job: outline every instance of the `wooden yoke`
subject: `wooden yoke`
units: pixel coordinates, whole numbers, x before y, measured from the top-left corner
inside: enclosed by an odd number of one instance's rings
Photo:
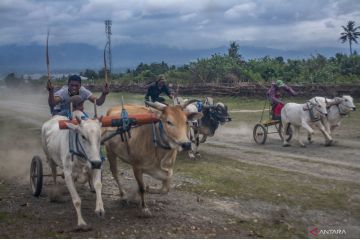
[[[133,119],[136,123],[135,126],[140,126],[145,124],[154,123],[159,121],[155,113],[147,113],[145,114],[129,114],[129,119]],[[105,116],[101,117],[102,127],[118,127],[114,124],[120,120],[120,117],[116,115],[112,115],[114,116]],[[59,120],[59,128],[62,129],[68,129],[66,123],[71,123],[77,125],[78,121],[75,119],[71,120]]]

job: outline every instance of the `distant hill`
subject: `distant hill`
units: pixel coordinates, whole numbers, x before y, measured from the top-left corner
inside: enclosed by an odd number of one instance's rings
[[[123,71],[128,68],[132,68],[136,66],[141,62],[146,63],[165,61],[168,65],[181,65],[186,64],[199,58],[205,58],[217,53],[222,54],[227,53],[227,46],[210,49],[194,50],[172,48],[163,46],[132,44],[114,46],[112,50],[113,62],[112,64],[114,72]],[[64,44],[55,46],[49,46],[50,59],[52,72],[56,73],[77,72],[85,70],[87,68],[96,70],[100,70],[103,66],[103,50],[93,46],[85,44]],[[45,56],[45,47],[38,45],[29,45],[25,46],[11,45],[0,46],[0,75],[4,75],[14,71],[19,74],[26,73],[37,73],[42,72],[46,73]],[[282,50],[262,47],[240,46],[239,52],[245,59],[260,58],[267,55],[273,57],[281,56],[285,59],[292,59],[307,58],[317,53],[323,54],[328,57],[334,55],[339,52],[344,53],[348,53],[348,48],[327,48],[295,50]]]

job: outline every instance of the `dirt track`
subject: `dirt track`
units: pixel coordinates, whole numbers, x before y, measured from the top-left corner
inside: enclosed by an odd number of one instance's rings
[[[258,199],[249,200],[230,197],[215,197],[184,191],[181,187],[185,183],[197,184],[196,179],[185,177],[176,173],[170,194],[164,195],[148,195],[148,202],[153,214],[152,218],[139,218],[139,212],[135,181],[128,167],[122,173],[122,178],[131,196],[129,206],[122,206],[119,201],[116,188],[107,167],[104,176],[104,198],[106,215],[104,219],[97,218],[94,213],[95,197],[86,186],[81,187],[80,194],[83,198],[83,214],[86,221],[91,224],[92,230],[88,232],[74,232],[75,220],[75,212],[68,194],[64,187],[58,191],[65,193],[58,203],[49,202],[52,187],[50,179],[45,181],[44,192],[39,199],[31,196],[28,185],[28,169],[32,154],[41,154],[39,129],[43,120],[48,119],[48,111],[43,95],[38,96],[28,95],[25,103],[15,98],[8,98],[0,101],[0,118],[3,124],[0,148],[1,161],[0,170],[2,177],[0,181],[0,238],[65,238],[69,237],[84,238],[237,238],[265,237],[257,232],[245,227],[248,222],[252,223],[263,219],[276,229],[280,223],[286,226],[290,220],[299,219],[309,222],[309,226],[313,223],[343,226],[350,230],[348,237],[360,237],[360,217],[348,211],[322,211],[294,209],[281,202],[277,205]],[[253,121],[241,121],[243,111],[233,113],[236,117],[234,122],[221,127],[213,138],[199,148],[201,152],[257,166],[264,166],[324,179],[328,179],[360,185],[360,125],[352,128],[343,128],[334,135],[339,142],[333,147],[324,147],[320,136],[315,137],[315,143],[305,148],[301,148],[296,145],[284,149],[277,135],[270,137],[266,145],[258,146],[252,140]],[[360,203],[360,192],[358,187],[351,192],[352,201]],[[307,237],[306,228],[302,234],[292,236]],[[156,184],[151,178],[147,178],[147,183]],[[110,100],[107,105],[114,105]],[[16,131],[18,125],[20,132]],[[20,226],[23,230],[19,231]]]

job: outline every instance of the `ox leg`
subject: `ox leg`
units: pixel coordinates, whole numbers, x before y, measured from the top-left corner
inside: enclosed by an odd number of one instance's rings
[[[195,159],[196,145],[195,147],[194,141],[196,141],[195,132],[196,131],[192,128],[190,128],[189,133],[190,137],[190,141],[192,142],[191,146],[191,150],[188,151],[188,156],[189,154],[190,159]]]
[[[325,146],[331,146],[332,142],[333,144],[333,140],[332,138],[326,130],[324,126],[321,122],[317,122],[317,124],[316,124],[320,130],[323,134],[325,138]]]
[[[300,138],[300,127],[298,126],[294,126],[294,138],[296,138],[296,139],[302,147],[306,147],[305,146],[302,142]]]
[[[120,198],[122,201],[126,202],[127,196],[126,198],[126,193],[119,179],[118,172],[117,164],[118,164],[116,156],[111,150],[108,146],[107,148],[107,157],[109,161],[110,167],[111,172],[114,179],[115,180],[118,187],[119,188]]]
[[[49,162],[48,160],[51,169],[52,175],[53,180],[55,185],[57,185],[56,179],[57,177],[57,168],[55,163],[51,160]]]
[[[71,175],[71,171],[70,167],[65,167],[64,170],[65,181],[68,189],[70,193],[74,206],[76,210],[77,216],[77,227],[81,229],[86,228],[87,225],[82,216],[81,211],[81,200],[76,190],[73,179]]]
[[[310,144],[312,144],[313,143],[312,136],[312,135],[308,133],[307,135],[307,139]]]
[[[145,217],[150,217],[151,215],[151,213],[146,204],[145,199],[145,185],[143,179],[143,173],[140,169],[133,167],[133,170],[135,178],[138,184],[140,197],[141,197],[141,206],[142,216]]]
[[[198,148],[200,143],[200,139],[199,135],[200,135],[198,131],[196,135],[195,144],[196,148],[195,153],[196,156],[200,157],[200,153],[198,152]]]
[[[290,146],[290,143],[287,141],[286,136],[286,132],[289,126],[289,123],[285,122],[282,123],[283,126],[281,130],[282,131],[283,141],[283,146],[286,147]]]
[[[313,133],[314,135],[314,131],[309,125],[306,121],[302,121],[302,127],[306,129],[308,133],[308,138],[310,138],[311,140]],[[300,135],[299,133],[298,141],[301,147],[306,147],[306,146],[301,140]]]
[[[325,129],[330,136],[332,130],[333,130],[331,126],[330,125],[329,121],[327,120],[323,120],[322,122],[325,128]]]
[[[160,188],[156,188],[148,186],[147,186],[146,190],[148,193],[155,194],[163,194],[168,193],[170,189],[171,181],[173,173],[173,171],[171,170],[167,171],[163,170],[164,174],[165,175],[162,180],[162,186]]]
[[[100,217],[104,217],[105,213],[103,203],[101,192],[102,192],[101,172],[101,169],[96,169],[92,170],[92,180],[96,195],[96,202],[95,213]]]

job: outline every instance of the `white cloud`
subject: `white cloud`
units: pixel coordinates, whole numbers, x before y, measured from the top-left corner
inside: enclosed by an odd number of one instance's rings
[[[225,12],[225,18],[234,19],[244,17],[244,15],[249,16],[254,15],[252,14],[256,8],[256,4],[253,2],[247,2],[249,3],[245,3],[233,6],[233,7]]]
[[[105,41],[104,20],[109,19],[113,21],[112,30],[113,45],[132,42],[140,43],[160,44],[183,48],[201,48],[223,46],[234,40],[247,45],[283,48],[310,47],[316,45],[339,46],[337,40],[341,31],[341,25],[346,25],[347,21],[354,20],[360,26],[360,1],[354,0],[309,0],[297,1],[275,0],[229,0],[225,1],[209,0],[133,0],[129,1],[107,0],[42,1],[36,0],[0,0],[0,45],[13,44],[26,44],[35,43],[44,44],[47,28],[51,30],[51,44],[69,43],[70,42],[91,44],[103,48]]]

